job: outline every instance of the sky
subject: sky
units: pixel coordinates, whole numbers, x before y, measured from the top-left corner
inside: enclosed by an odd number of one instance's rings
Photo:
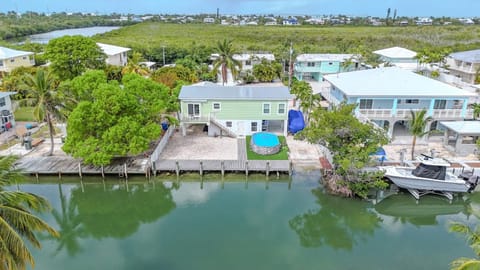
[[[74,0],[0,0],[0,12],[15,11],[19,12],[32,11],[49,13],[54,12],[92,12],[105,14],[109,13],[158,14],[198,14],[202,13],[215,14],[218,7],[221,14],[263,14],[286,15],[317,15],[342,14],[354,16],[375,16],[384,17],[388,8],[391,8],[391,15],[393,15],[393,10],[397,9],[398,16],[430,16],[439,17],[443,16],[452,17],[473,17],[480,16],[480,0],[175,0]]]

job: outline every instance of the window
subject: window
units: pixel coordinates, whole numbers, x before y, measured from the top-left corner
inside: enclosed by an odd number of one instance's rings
[[[435,100],[434,105],[434,109],[445,109],[446,107],[446,100]]]
[[[2,107],[6,105],[6,101],[5,98],[0,98],[0,106]]]
[[[263,106],[263,114],[270,114],[270,104],[268,103],[264,103]]]
[[[461,109],[463,106],[463,100],[454,100],[453,103],[453,109]]]
[[[231,128],[232,126],[232,121],[227,121],[226,123],[226,127],[227,127]]]
[[[27,60],[27,57],[25,56],[23,56],[23,60]]]
[[[258,129],[258,123],[256,122],[251,122],[251,130],[252,132],[256,132]]]
[[[328,65],[333,65],[333,62],[329,62]]]
[[[405,102],[407,104],[418,104],[419,102],[419,100],[417,99],[406,99]]]
[[[212,107],[213,111],[220,111],[221,109],[221,104],[217,102],[218,103],[213,103]]]
[[[187,106],[187,110],[188,116],[193,117],[199,117],[200,115],[200,104],[188,104]]]
[[[315,66],[315,62],[307,62],[307,67],[314,67]]]
[[[248,66],[252,65],[252,64],[251,60],[246,60],[245,65]]]
[[[373,107],[373,100],[371,99],[362,99],[360,100],[359,109],[372,109]]]
[[[10,61],[11,63],[15,62],[15,59],[11,59]]]
[[[0,60],[0,67],[3,66],[3,60]]]
[[[285,104],[281,103],[282,104],[278,104],[278,114],[285,114],[285,106],[286,108]]]

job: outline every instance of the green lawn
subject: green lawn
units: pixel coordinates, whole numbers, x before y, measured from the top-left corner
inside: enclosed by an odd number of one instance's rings
[[[33,114],[34,107],[28,107],[22,106],[24,107],[20,107],[14,112],[15,120],[18,121],[27,122],[31,122],[35,121]]]
[[[272,155],[260,155],[254,152],[250,149],[250,146],[251,136],[246,136],[246,141],[247,159],[250,160],[288,160],[288,147],[286,143],[286,138],[283,136],[278,136],[279,140],[282,145],[281,151],[276,154]]]

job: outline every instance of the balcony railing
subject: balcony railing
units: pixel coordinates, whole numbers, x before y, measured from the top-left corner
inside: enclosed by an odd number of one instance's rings
[[[210,122],[210,116],[203,116],[185,115],[180,115],[180,122],[187,123],[206,123]]]
[[[403,119],[410,119],[411,115],[410,109],[397,109],[395,115],[392,114],[393,110],[389,109],[359,109],[358,114],[364,117],[371,118],[389,118],[393,117]],[[462,116],[462,109],[434,109],[432,116],[435,119],[473,119],[473,109],[467,109],[465,116]],[[412,111],[421,111],[419,109]]]
[[[295,71],[298,72],[320,72],[321,68],[319,67],[313,67],[303,66],[299,66],[295,65],[294,68]]]

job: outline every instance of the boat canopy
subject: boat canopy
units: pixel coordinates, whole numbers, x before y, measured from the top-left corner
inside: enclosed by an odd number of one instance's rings
[[[420,163],[412,172],[413,175],[417,177],[427,178],[441,180],[445,180],[446,176],[446,167],[444,166],[439,166],[431,165],[423,163]]]

